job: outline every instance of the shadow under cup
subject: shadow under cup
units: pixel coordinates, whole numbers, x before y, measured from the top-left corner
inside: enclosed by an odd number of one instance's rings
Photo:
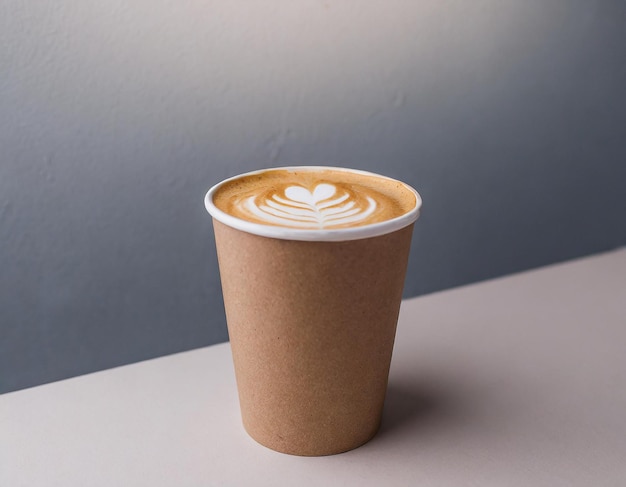
[[[233,356],[243,424],[249,435],[261,444],[280,452],[298,455],[314,456],[335,454],[358,447],[373,437],[380,425],[413,228],[419,206],[418,194],[415,217],[402,227],[381,235],[342,241],[313,241],[286,239],[260,235],[223,223],[207,202],[207,207],[212,214],[227,322]]]

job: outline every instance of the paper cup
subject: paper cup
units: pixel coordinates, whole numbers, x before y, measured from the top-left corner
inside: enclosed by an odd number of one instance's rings
[[[213,205],[212,198],[220,183],[207,192],[205,204],[213,219],[226,316],[233,356],[243,424],[249,435],[261,444],[279,452],[311,456],[335,454],[359,447],[374,436],[380,424],[413,227],[422,201],[415,190],[416,202],[414,210],[393,221],[341,230],[295,230],[251,223],[224,214]],[[299,167],[282,169],[315,170],[321,168]]]

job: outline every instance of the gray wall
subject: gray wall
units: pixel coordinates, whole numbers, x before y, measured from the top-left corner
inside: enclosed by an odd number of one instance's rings
[[[249,169],[297,163],[342,165],[381,172],[407,181],[421,191],[426,205],[416,229],[405,296],[413,296],[612,248],[626,243],[624,187],[626,179],[626,5],[623,1],[543,0],[299,1],[126,1],[64,0],[57,2],[3,0],[0,13],[0,393],[101,369],[227,340],[211,225],[201,202],[206,188],[221,179]]]

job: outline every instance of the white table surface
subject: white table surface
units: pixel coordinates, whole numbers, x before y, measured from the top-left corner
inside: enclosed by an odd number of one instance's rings
[[[377,437],[359,449],[336,456],[313,458],[295,457],[273,452],[250,440],[241,427],[229,344],[224,344],[126,366],[0,396],[0,487],[34,486],[382,486],[626,486],[626,249],[621,250],[404,301],[401,312],[383,425]]]

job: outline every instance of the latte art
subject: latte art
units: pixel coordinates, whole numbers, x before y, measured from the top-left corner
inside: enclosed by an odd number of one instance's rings
[[[285,238],[306,239],[327,238],[327,231],[342,230],[342,235],[333,233],[337,239],[370,234],[352,228],[388,222],[380,231],[385,232],[389,228],[395,228],[397,219],[399,227],[413,222],[417,218],[419,197],[413,189],[398,181],[370,173],[339,168],[309,167],[293,167],[272,169],[245,174],[225,181],[211,189],[207,195],[207,210],[219,220],[224,218],[235,227],[246,227],[250,223],[255,224],[254,232],[264,235],[279,235]],[[290,229],[287,233],[275,227]]]
[[[316,186],[313,191],[301,186],[288,186],[280,194],[273,192],[259,196],[251,196],[240,203],[243,211],[248,211],[258,218],[272,224],[305,228],[327,228],[339,225],[354,224],[366,219],[375,212],[377,205],[376,201],[369,196],[359,198],[354,192],[344,189],[340,191],[334,184],[323,183]]]

